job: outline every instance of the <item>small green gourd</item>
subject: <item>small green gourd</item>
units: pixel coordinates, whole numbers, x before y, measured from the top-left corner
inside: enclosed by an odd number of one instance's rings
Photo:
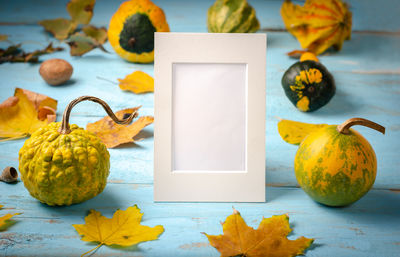
[[[259,21],[256,17],[256,13],[254,8],[248,4],[246,0],[216,0],[214,4],[209,8],[208,13],[207,24],[209,32],[224,33],[249,33],[256,32],[260,27]]]

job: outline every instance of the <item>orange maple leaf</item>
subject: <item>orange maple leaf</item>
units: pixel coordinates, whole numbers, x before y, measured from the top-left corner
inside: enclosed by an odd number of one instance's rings
[[[124,125],[116,124],[108,115],[100,120],[93,123],[88,123],[86,129],[91,132],[97,135],[108,148],[113,148],[119,145],[126,143],[135,142],[134,137],[145,127],[153,122],[154,118],[151,116],[145,116],[141,117],[131,124],[129,125]],[[137,111],[140,107],[124,109],[116,112],[117,119],[123,119],[125,115],[129,115]]]
[[[16,88],[13,96],[7,99],[2,103],[0,105],[0,138],[6,138],[5,140],[24,137],[31,134],[37,129],[46,125],[51,122],[55,121],[56,115],[57,101],[47,96],[24,89]]]
[[[308,248],[312,243],[313,239],[302,237],[295,240],[291,240],[287,239],[287,235],[291,232],[288,215],[281,215],[273,216],[270,218],[263,218],[257,229],[248,226],[243,219],[238,211],[234,209],[233,214],[227,217],[226,221],[222,224],[223,228],[223,235],[209,235],[205,233],[211,245],[217,249],[221,253],[221,257],[243,256],[250,257],[287,257],[296,256],[304,253],[304,250]]]

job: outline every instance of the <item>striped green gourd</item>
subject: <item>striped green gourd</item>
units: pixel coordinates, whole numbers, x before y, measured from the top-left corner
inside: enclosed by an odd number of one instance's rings
[[[207,24],[209,32],[226,33],[247,33],[256,32],[260,27],[259,21],[256,17],[256,13],[254,8],[249,5],[246,0],[216,0],[216,2],[209,8],[208,13]]]

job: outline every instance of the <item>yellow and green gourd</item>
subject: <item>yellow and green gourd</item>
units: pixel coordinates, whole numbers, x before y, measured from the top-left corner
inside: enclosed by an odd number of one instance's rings
[[[375,153],[372,147],[366,139],[359,133],[350,127],[354,125],[363,125],[385,133],[385,128],[368,120],[357,118],[346,120],[342,125],[327,125],[310,133],[301,143],[295,157],[294,165],[295,173],[298,182],[301,187],[311,198],[320,203],[330,206],[343,206],[348,205],[358,200],[370,190],[374,183],[377,171],[377,162]]]
[[[68,123],[71,108],[79,102],[85,100],[90,100],[102,104],[110,116],[111,111],[106,103],[99,99],[94,97],[85,96],[76,99],[69,104],[64,113],[63,122],[53,122],[44,127],[37,130],[25,142],[19,153],[19,168],[24,185],[33,197],[48,205],[69,205],[79,203],[94,197],[103,191],[105,187],[109,173],[110,163],[110,155],[104,143],[95,135],[73,124],[70,127]],[[132,119],[131,115],[127,120],[119,121],[113,120],[119,123],[125,123]]]
[[[247,33],[256,32],[260,27],[259,21],[256,17],[256,13],[254,8],[249,5],[246,0],[216,0],[214,4],[210,7],[208,11],[207,24],[209,32],[224,33]]]
[[[285,93],[288,98],[300,111],[307,112],[315,111],[328,103],[334,95],[336,90],[334,79],[325,66],[321,64],[313,54],[306,53],[308,56],[302,55],[301,61],[294,64],[284,73],[281,83]]]
[[[154,32],[169,32],[170,30],[163,10],[149,0],[129,0],[121,4],[119,8],[111,18],[108,30],[108,39],[111,45],[119,56],[128,61],[140,63],[149,63],[154,61]]]

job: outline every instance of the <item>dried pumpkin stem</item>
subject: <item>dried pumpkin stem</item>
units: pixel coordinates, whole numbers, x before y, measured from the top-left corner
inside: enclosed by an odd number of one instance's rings
[[[68,134],[71,132],[69,124],[69,119],[71,111],[74,106],[80,102],[88,100],[89,101],[95,102],[101,104],[104,109],[113,121],[118,124],[129,124],[134,118],[138,116],[138,115],[137,111],[133,112],[130,116],[124,119],[118,119],[107,103],[100,99],[96,97],[90,96],[82,96],[80,97],[75,99],[69,103],[64,112],[61,125],[58,131],[59,133],[64,134]]]
[[[355,125],[360,125],[368,127],[376,130],[382,133],[383,134],[385,134],[385,127],[382,126],[376,123],[366,119],[360,118],[352,118],[347,120],[340,125],[337,126],[337,131],[340,133],[344,134],[348,134],[350,133],[349,128]]]

